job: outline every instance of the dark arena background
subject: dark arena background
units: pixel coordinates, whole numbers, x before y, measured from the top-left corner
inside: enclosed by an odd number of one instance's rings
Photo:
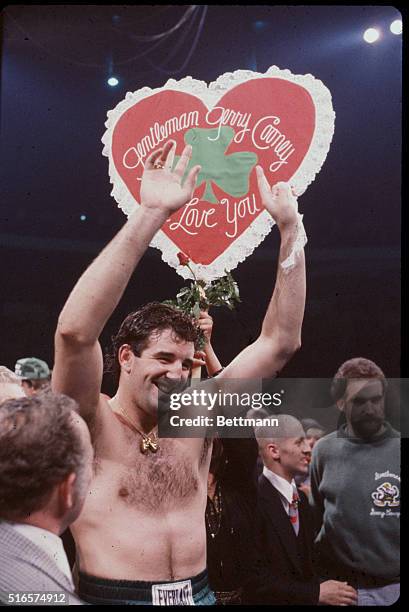
[[[388,377],[400,377],[401,106],[402,38],[389,30],[390,23],[402,16],[393,6],[198,6],[182,21],[189,6],[8,5],[2,12],[0,246],[1,276],[1,328],[0,363],[13,369],[17,358],[35,355],[53,365],[53,336],[59,312],[80,274],[126,220],[110,193],[107,158],[101,155],[106,113],[130,92],[145,86],[160,87],[170,78],[179,79],[187,75],[209,83],[225,72],[243,69],[264,72],[271,64],[298,74],[311,73],[330,89],[336,114],[334,139],[322,170],[299,201],[307,233],[307,298],[302,347],[282,373],[289,377],[331,377],[343,361],[354,356],[368,357],[380,365]],[[224,365],[257,336],[274,283],[278,251],[278,234],[276,227],[250,257],[232,272],[240,287],[242,303],[235,312],[214,308],[214,345]],[[101,338],[105,349],[124,315],[145,302],[174,297],[185,281],[162,260],[158,249],[148,249]],[[371,45],[362,38],[365,29],[378,26],[382,36]],[[106,80],[113,75],[120,82],[111,87]],[[113,391],[108,378],[104,390]]]

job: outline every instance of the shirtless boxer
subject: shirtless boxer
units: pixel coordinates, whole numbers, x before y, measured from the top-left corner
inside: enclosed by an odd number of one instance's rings
[[[156,315],[151,307],[128,316],[123,324],[125,341],[118,348],[117,357],[120,374],[117,393],[110,401],[99,393],[104,365],[98,339],[108,319],[117,305],[135,268],[155,234],[172,214],[192,198],[200,166],[192,168],[183,184],[182,180],[191,156],[191,146],[186,146],[176,167],[172,170],[175,144],[171,140],[147,159],[141,185],[141,203],[114,238],[84,273],[70,295],[60,315],[55,340],[54,389],[75,398],[90,429],[96,456],[94,476],[82,514],[71,528],[77,547],[80,597],[91,603],[151,603],[162,604],[183,603],[210,604],[215,600],[207,584],[205,513],[210,449],[203,439],[158,439],[155,432],[157,421],[158,387],[172,379],[188,380],[195,349],[192,331],[183,336],[163,322],[140,343],[132,334],[133,320],[138,331],[144,327],[144,311],[151,324]],[[302,248],[290,269],[280,265],[292,251],[298,231],[297,202],[285,184],[271,190],[261,168],[256,169],[262,203],[278,224],[281,240],[276,286],[257,341],[243,350],[219,376],[223,378],[274,377],[300,345],[300,336],[305,300],[305,263]]]

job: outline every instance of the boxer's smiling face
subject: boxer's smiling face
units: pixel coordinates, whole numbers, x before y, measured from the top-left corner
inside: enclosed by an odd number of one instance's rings
[[[150,414],[156,414],[158,406],[158,400],[159,390],[164,393],[171,393],[185,386],[190,375],[193,362],[194,350],[194,343],[180,339],[170,328],[152,333],[148,343],[139,356],[135,355],[129,345],[124,345],[120,350],[121,358],[121,368],[124,375],[127,379],[127,385],[138,408]]]

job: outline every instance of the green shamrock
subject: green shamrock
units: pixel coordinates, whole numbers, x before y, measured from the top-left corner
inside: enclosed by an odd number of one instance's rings
[[[250,172],[257,162],[257,154],[250,152],[240,152],[226,155],[225,152],[233,139],[235,132],[232,127],[223,126],[218,137],[218,128],[192,128],[184,134],[185,143],[191,145],[193,150],[191,159],[187,168],[184,178],[194,165],[201,164],[201,170],[198,176],[197,187],[206,182],[206,188],[202,199],[211,203],[219,203],[212,189],[212,182],[233,197],[243,196],[248,193]],[[175,156],[175,165],[180,157]]]

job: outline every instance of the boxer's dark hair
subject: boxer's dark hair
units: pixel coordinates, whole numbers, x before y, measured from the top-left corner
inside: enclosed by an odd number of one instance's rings
[[[338,370],[333,379],[331,387],[331,394],[335,402],[336,401],[342,398],[346,390],[348,379],[377,379],[381,381],[383,388],[383,393],[385,394],[387,386],[387,382],[384,374],[380,367],[370,360],[362,357],[353,358],[343,363]]]
[[[156,334],[168,329],[172,330],[175,339],[193,343],[196,351],[199,346],[199,342],[202,337],[202,333],[195,319],[186,314],[177,308],[169,305],[157,302],[152,302],[129,314],[122,323],[117,334],[112,337],[112,350],[106,357],[106,371],[114,375],[115,383],[119,384],[120,368],[118,357],[118,351],[122,345],[129,344],[135,356],[140,356],[142,352],[147,346],[151,338]]]

